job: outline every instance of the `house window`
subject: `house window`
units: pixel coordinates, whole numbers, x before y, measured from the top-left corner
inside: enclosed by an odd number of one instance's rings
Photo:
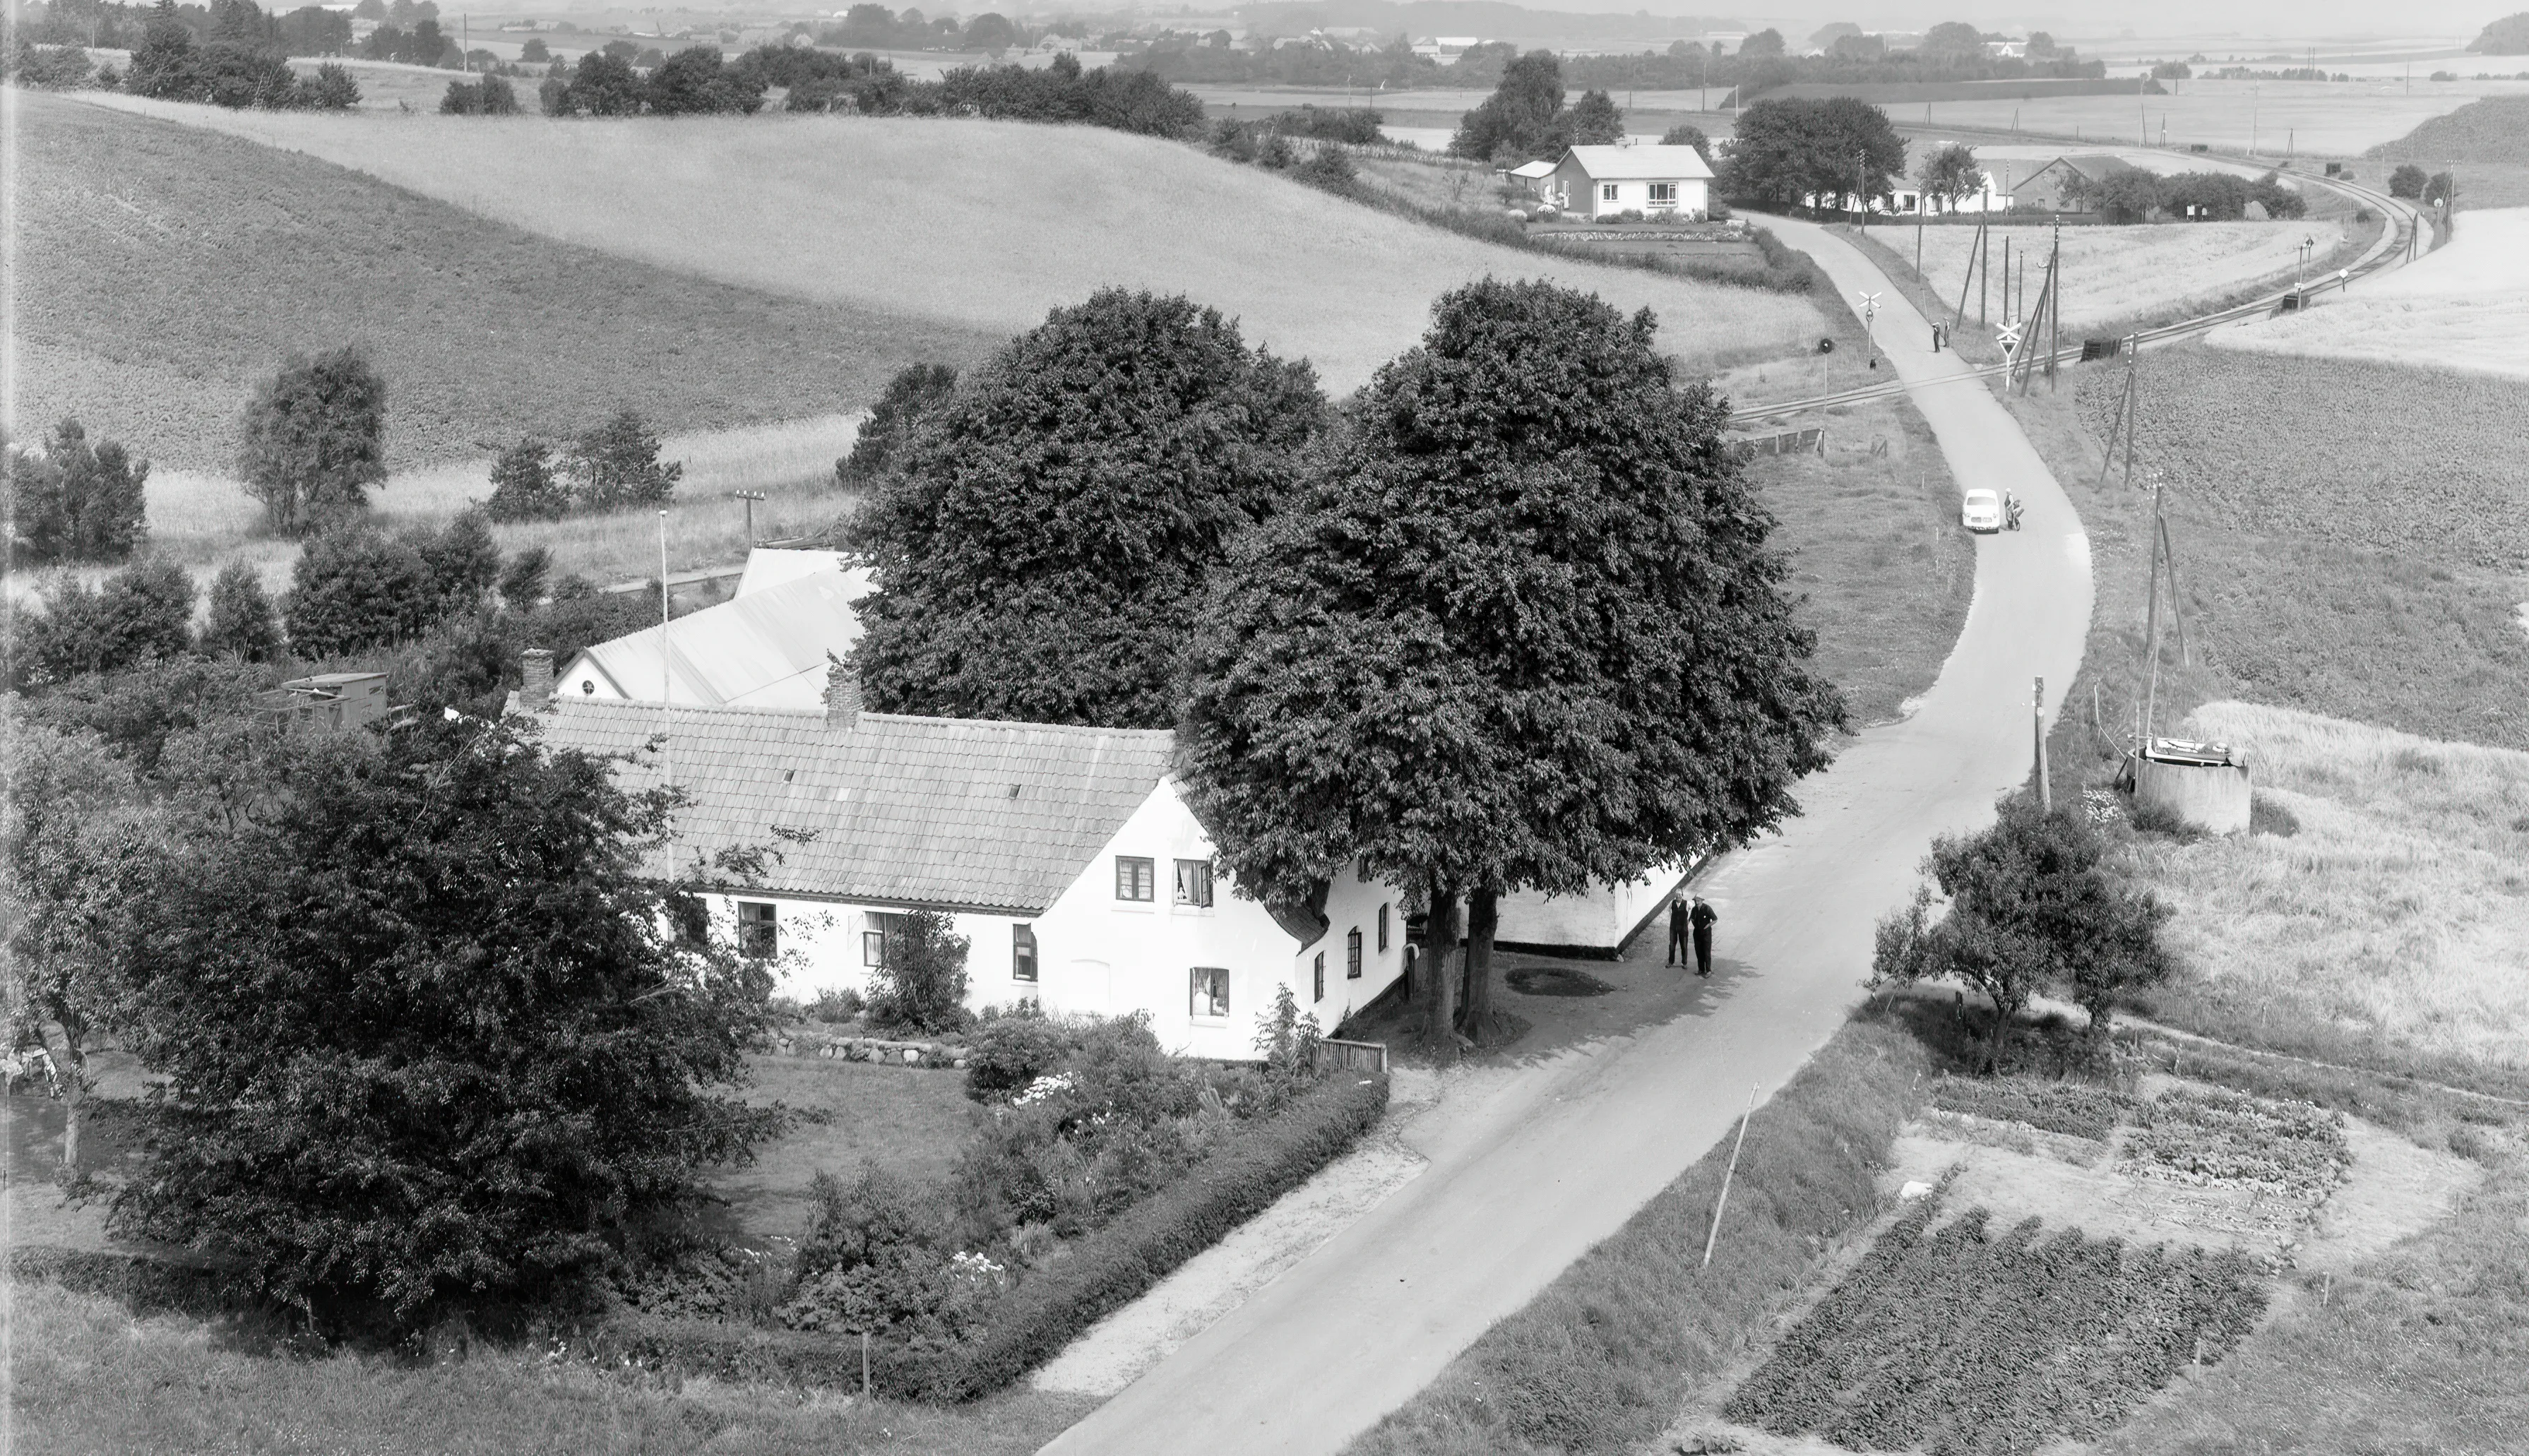
[[[741,901],[737,903],[739,944],[742,953],[753,958],[768,959],[779,954],[779,932],[776,906],[770,903]]]
[[[1677,184],[1673,183],[1653,183],[1648,185],[1648,198],[1650,203],[1674,205],[1678,199]]]
[[[1376,919],[1376,949],[1383,954],[1390,948],[1390,905],[1383,903],[1378,907]]]
[[[1118,900],[1149,902],[1155,899],[1155,861],[1148,857],[1117,856],[1115,860],[1115,893]]]
[[[1364,966],[1364,950],[1362,931],[1356,926],[1347,935],[1347,979],[1362,979]]]
[[[1616,183],[1601,184],[1600,192],[1600,200],[1607,202],[1613,202],[1619,200],[1619,189]]]
[[[1199,1018],[1222,1019],[1229,1015],[1229,971],[1225,968],[1197,966],[1190,970],[1190,1015]]]
[[[1212,869],[1210,861],[1179,859],[1174,862],[1174,903],[1181,906],[1210,908],[1213,905]]]
[[[1324,951],[1315,954],[1313,970],[1313,1000],[1321,1001],[1326,998],[1326,964]]]
[[[1367,856],[1360,856],[1357,861],[1356,873],[1359,883],[1369,884],[1372,879],[1372,866]]]
[[[873,968],[888,965],[889,957],[888,952],[902,934],[904,917],[899,913],[868,912],[866,916],[868,927],[863,934],[864,965]]]
[[[1038,981],[1038,950],[1031,924],[1018,924],[1013,927],[1013,980],[1032,984]]]

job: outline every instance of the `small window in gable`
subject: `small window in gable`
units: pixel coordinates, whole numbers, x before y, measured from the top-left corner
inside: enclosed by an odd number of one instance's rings
[[[1032,984],[1038,981],[1038,949],[1031,924],[1018,924],[1013,927],[1013,980]]]
[[[1364,944],[1362,931],[1356,926],[1347,935],[1347,979],[1362,979],[1364,972]]]
[[[1118,900],[1149,902],[1155,899],[1155,861],[1150,857],[1116,856],[1115,861],[1115,895]]]
[[[1174,863],[1174,903],[1179,906],[1208,908],[1213,905],[1212,866],[1209,860],[1178,859]]]

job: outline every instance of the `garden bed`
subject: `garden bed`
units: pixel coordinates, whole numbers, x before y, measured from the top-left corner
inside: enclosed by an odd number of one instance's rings
[[[2253,1328],[2267,1302],[2253,1264],[2235,1253],[2163,1247],[2137,1249],[2069,1231],[2046,1234],[2036,1218],[1998,1231],[1982,1208],[1939,1223],[1943,1200],[1926,1196],[1879,1237],[1869,1254],[1800,1322],[1724,1408],[1729,1419],[1786,1435],[1812,1433],[1855,1450],[1920,1450],[1938,1456],[2021,1456],[2058,1439],[2095,1439],[2188,1365],[2217,1362]]]

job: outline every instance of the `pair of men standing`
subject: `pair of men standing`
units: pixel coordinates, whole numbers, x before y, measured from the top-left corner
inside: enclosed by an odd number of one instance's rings
[[[1687,896],[1682,893],[1672,896],[1669,912],[1668,967],[1678,967],[1684,962],[1691,936],[1692,953],[1698,977],[1708,977],[1711,969],[1712,929],[1718,914],[1699,896]]]

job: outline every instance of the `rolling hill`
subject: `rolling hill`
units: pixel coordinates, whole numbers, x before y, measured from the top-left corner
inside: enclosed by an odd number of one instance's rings
[[[238,415],[254,383],[290,351],[362,343],[390,381],[390,459],[397,468],[485,454],[477,442],[578,430],[624,404],[671,431],[829,414],[868,404],[895,368],[920,359],[967,362],[1007,332],[848,300],[787,297],[561,243],[305,155],[38,92],[17,92],[17,414],[29,432],[68,413],[171,467],[224,471],[234,454]]]
[[[1183,293],[1240,318],[1249,342],[1312,359],[1330,388],[1349,391],[1419,336],[1435,295],[1481,275],[1549,276],[1659,316],[1664,346],[1695,366],[1787,352],[1820,331],[1810,301],[1619,268],[1570,263],[1474,242],[1320,193],[1284,177],[1216,160],[1187,146],[1097,129],[972,121],[801,117],[589,120],[242,112],[99,95],[90,103],[173,119],[314,156],[529,232],[658,268],[892,320],[923,319],[955,336],[1013,332],[1107,284]]]

